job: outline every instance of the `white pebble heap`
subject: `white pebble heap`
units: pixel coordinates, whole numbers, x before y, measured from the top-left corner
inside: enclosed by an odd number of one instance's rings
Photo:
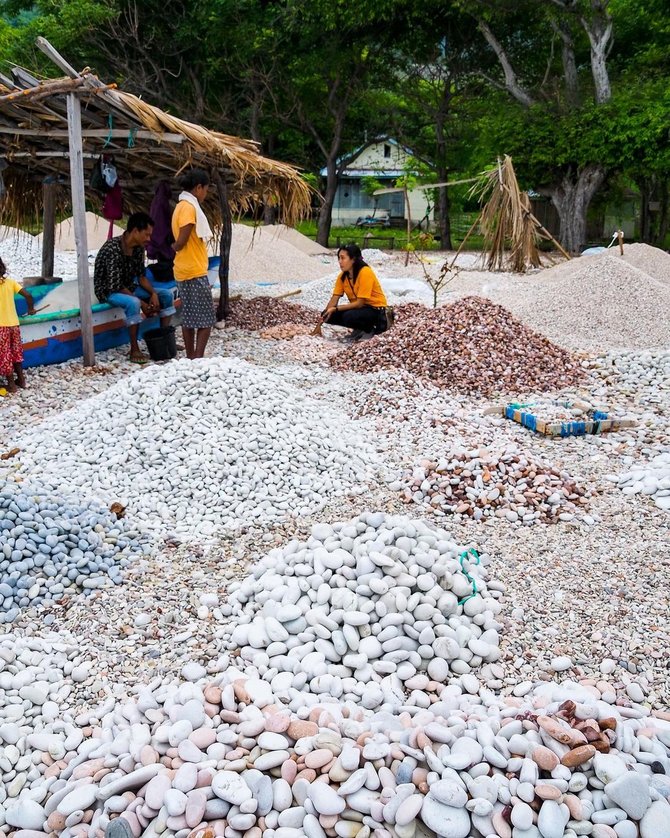
[[[419,521],[369,512],[348,523],[316,524],[307,543],[296,541],[270,552],[245,581],[230,586],[233,625],[220,634],[225,648],[239,651],[241,661],[250,663],[294,709],[323,695],[361,702],[367,709],[395,706],[406,687],[413,690],[411,703],[428,707],[429,697],[420,686],[432,679],[443,684],[451,676],[463,676],[467,688],[479,688],[471,670],[499,659],[499,601],[502,585],[486,579],[487,556],[480,557],[453,543],[446,532]]]
[[[83,591],[88,592],[122,582],[121,572],[135,556],[149,550],[149,543],[140,544],[139,535],[130,524],[95,502],[76,503],[46,494],[42,490],[6,485],[0,492],[0,624],[13,622],[23,609]]]
[[[54,490],[74,492],[82,496],[122,502],[139,525],[187,536],[208,536],[216,530],[250,524],[266,524],[316,512],[335,497],[362,492],[380,459],[373,445],[359,430],[361,424],[348,419],[343,412],[305,396],[289,370],[274,372],[235,359],[211,358],[195,362],[184,360],[142,370],[60,416],[58,425],[39,426],[19,439],[21,476],[39,474],[40,483]]]

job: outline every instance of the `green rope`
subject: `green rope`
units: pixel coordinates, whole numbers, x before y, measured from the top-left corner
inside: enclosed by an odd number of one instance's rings
[[[112,133],[113,127],[113,116],[111,112],[108,117],[108,129],[109,127],[108,135],[103,146],[103,149],[108,147],[112,142],[113,137]]]
[[[129,131],[127,147],[132,149],[135,145],[135,139],[137,132],[138,128],[130,128]]]
[[[480,564],[480,558],[478,552],[473,548],[468,548],[462,552],[459,558],[461,566],[461,569],[467,579],[472,585],[472,593],[458,601],[458,605],[462,605],[477,594],[477,588],[475,579],[469,574],[464,565],[464,561],[468,560],[468,555],[472,555],[475,560],[475,564]]]

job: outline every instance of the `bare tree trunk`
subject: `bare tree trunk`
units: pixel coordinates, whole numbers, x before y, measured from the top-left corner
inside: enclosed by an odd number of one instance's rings
[[[567,251],[574,253],[579,253],[586,243],[586,219],[588,207],[594,195],[605,179],[605,169],[598,164],[588,164],[576,173],[567,173],[558,185],[541,191],[549,195],[559,215],[560,227],[559,239]]]
[[[654,244],[658,247],[664,247],[666,238],[670,229],[670,187],[669,181],[665,180],[661,182],[659,189],[660,205],[659,219]]]
[[[517,77],[507,54],[487,23],[480,20],[478,23],[480,31],[495,53],[497,57],[504,75],[505,81],[505,87],[510,94],[521,104],[525,107],[529,107],[533,104],[533,100],[529,93],[519,84]]]
[[[611,100],[611,87],[607,67],[607,58],[613,27],[611,17],[607,9],[607,2],[600,2],[600,0],[593,0],[592,4],[593,14],[592,19],[588,21],[582,18],[582,25],[589,38],[591,49],[591,67],[595,90],[595,100],[597,104],[602,104]]]
[[[580,97],[577,68],[574,50],[573,35],[567,22],[562,20],[558,22],[552,22],[552,27],[561,40],[562,46],[562,61],[566,95],[566,99],[569,105],[573,107],[577,107],[580,101]]]

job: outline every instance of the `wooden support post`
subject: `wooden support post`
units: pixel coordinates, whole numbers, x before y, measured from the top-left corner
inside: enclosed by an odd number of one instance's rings
[[[70,161],[71,191],[76,251],[80,318],[84,366],[91,366],[95,365],[95,354],[92,319],[91,290],[88,265],[88,252],[84,182],[83,149],[81,130],[81,104],[76,92],[67,95],[67,107]]]
[[[232,238],[232,218],[228,200],[227,187],[224,177],[217,170],[216,177],[222,222],[220,245],[220,264],[219,268],[220,288],[220,298],[217,310],[217,321],[225,320],[229,312],[229,275],[230,253]]]
[[[54,272],[55,228],[56,195],[57,185],[53,177],[46,177],[43,183],[43,228],[42,251],[42,265],[41,276],[45,279],[53,278]]]

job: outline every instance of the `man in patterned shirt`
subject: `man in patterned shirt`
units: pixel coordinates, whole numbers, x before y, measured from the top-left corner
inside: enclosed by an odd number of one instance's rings
[[[108,240],[100,249],[95,259],[94,278],[94,288],[98,301],[123,308],[130,338],[130,361],[141,364],[149,360],[139,348],[138,339],[139,326],[143,314],[148,317],[159,314],[162,328],[168,326],[175,310],[172,292],[168,290],[155,290],[145,274],[145,248],[150,239],[154,223],[148,214],[139,211],[129,217],[126,230],[122,235]]]

